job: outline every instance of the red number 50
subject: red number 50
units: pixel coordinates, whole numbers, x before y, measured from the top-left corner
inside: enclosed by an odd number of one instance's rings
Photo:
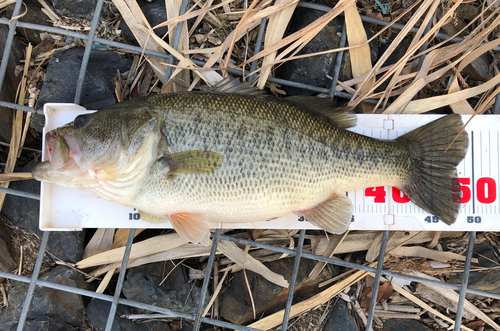
[[[477,198],[478,202],[486,204],[493,203],[496,199],[497,196],[496,183],[494,179],[489,177],[483,177],[478,179],[476,184]],[[464,185],[471,185],[471,181],[470,178],[458,178],[461,185],[461,193],[462,191],[461,203],[466,203],[470,201],[471,197],[471,191],[470,187]]]

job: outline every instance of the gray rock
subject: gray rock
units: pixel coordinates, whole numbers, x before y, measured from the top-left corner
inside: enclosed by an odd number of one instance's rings
[[[464,76],[476,81],[480,81],[485,82],[488,80],[493,78],[494,74],[489,68],[493,60],[491,56],[487,52],[477,58],[464,68],[462,73]],[[459,17],[462,15],[455,15],[452,17],[450,17],[450,22],[441,27],[441,31],[449,35],[454,35],[466,27],[465,22]],[[439,20],[443,14],[443,10],[439,7],[436,12]],[[458,35],[462,37],[466,37],[470,32],[466,29]],[[464,6],[465,11],[461,13],[466,16],[471,14],[466,14],[467,8],[466,10]],[[463,6],[458,6],[461,8]]]
[[[23,22],[36,24],[48,26],[53,26],[49,18],[46,14],[42,12],[42,5],[38,1],[34,0],[26,0],[22,2],[24,2],[26,6],[21,9],[21,12],[24,12],[27,8],[26,14],[19,18],[19,21]],[[16,28],[16,33],[23,37],[27,39],[34,45],[36,45],[42,41],[41,35],[41,31],[19,27]],[[11,5],[6,8],[6,16],[11,18],[15,5]]]
[[[466,21],[471,21],[477,17],[481,12],[481,7],[477,6],[473,4],[466,3],[462,3],[461,5],[457,7],[456,12],[459,17]]]
[[[276,71],[278,77],[284,79],[290,80],[301,83],[327,88],[331,87],[332,82],[326,75],[333,76],[333,74],[337,53],[332,53],[313,57],[309,57],[285,62]],[[335,18],[325,27],[306,45],[301,50],[298,55],[313,53],[338,48],[343,26],[343,19]],[[295,11],[286,34],[289,35],[303,28],[323,15],[325,13],[309,9],[299,7]],[[289,95],[309,95],[314,93],[293,87],[282,86]]]
[[[390,55],[387,60],[386,60],[382,66],[383,67],[388,66],[394,64],[402,58],[402,57],[407,51],[410,45],[412,38],[408,37],[405,37],[398,46]],[[382,54],[389,48],[390,44],[384,44],[380,47],[379,51],[381,55]]]
[[[457,15],[453,15],[453,16],[449,18],[449,22],[441,27],[440,32],[453,36],[463,29],[464,29],[466,25],[462,19],[458,16]],[[436,11],[436,15],[438,19],[441,19],[444,13],[442,8],[437,8]],[[460,32],[459,36],[464,37],[468,35],[469,31],[466,29],[461,32]]]
[[[174,321],[172,324],[172,329],[176,329],[178,331],[193,331],[194,329],[194,325],[192,321],[180,320],[178,321]],[[200,327],[199,331],[210,331],[214,330],[214,326],[213,326],[209,324],[204,324],[202,323]],[[175,322],[175,326],[174,328],[174,324]]]
[[[457,306],[458,306],[457,302],[451,299],[440,291],[433,288],[425,285],[426,284],[417,283],[416,286],[415,293],[418,294],[421,299],[432,302],[434,304],[439,307],[442,307],[449,311],[456,313],[457,311]],[[463,314],[463,318],[470,320],[474,319],[474,314],[464,309]]]
[[[45,317],[35,320],[30,320],[26,321],[24,327],[23,331],[77,331],[81,328],[75,327],[61,320],[56,317],[45,316]],[[15,329],[11,330],[14,331]]]
[[[344,52],[344,57],[341,66],[341,70],[339,76],[339,80],[343,81],[352,79],[352,70],[350,60],[350,52]],[[370,57],[372,65],[377,62],[379,52],[378,47],[375,41],[369,42],[370,53]],[[373,35],[369,29],[364,24],[366,36],[367,35],[367,40],[372,39]]]
[[[360,330],[356,322],[356,320],[347,307],[346,302],[342,300],[338,300],[335,305],[333,309],[323,330],[324,331],[358,331]]]
[[[476,266],[487,268],[497,267],[500,262],[497,257],[495,253],[495,248],[491,244],[484,236],[480,236],[475,242],[473,249],[473,257],[478,258],[478,263]],[[468,241],[468,236],[461,241]]]
[[[16,90],[22,75],[15,76],[14,74],[15,66],[20,63],[21,58],[23,58],[23,47],[18,41],[14,39],[9,57],[5,76],[2,87],[0,91],[0,101],[16,102],[15,101]],[[12,120],[14,112],[13,109],[0,106],[0,139],[6,141],[10,141],[12,133]],[[0,50],[4,51],[8,32],[8,26],[4,25],[0,25]]]
[[[48,250],[63,261],[75,263],[81,260],[83,255],[85,231],[53,231],[50,235],[48,246]]]
[[[236,324],[246,324],[253,320],[253,311],[250,297],[245,285],[244,273],[242,271],[235,273],[230,285],[221,296],[220,315],[224,318]],[[254,272],[246,270],[246,274],[251,288],[257,316],[261,316],[266,315],[278,310],[283,309],[288,297],[288,288],[284,288],[270,282]],[[331,274],[325,269],[316,279],[312,280],[308,279],[308,275],[314,267],[315,261],[307,259],[301,259],[299,270],[297,277],[294,296],[305,299],[314,295],[319,292],[318,284],[336,275],[338,268],[335,268],[335,274]],[[284,278],[290,281],[293,269],[293,259],[282,259],[264,264],[272,271],[284,276]]]
[[[394,51],[390,55],[384,63],[382,67],[392,65],[399,61],[407,51],[410,45],[411,41],[411,37],[405,37]],[[389,84],[389,80],[384,81],[376,90],[376,92],[381,92],[385,90]],[[389,48],[390,44],[384,44],[379,47],[379,52],[381,55],[385,53],[385,51]],[[384,74],[381,74],[377,77],[380,77]]]
[[[142,11],[144,15],[152,27],[153,27],[168,20],[167,19],[165,0],[155,0],[151,1],[137,0],[138,4]],[[123,19],[121,20],[120,27],[126,40],[132,41],[136,41],[136,39],[132,32]],[[161,27],[154,30],[157,35],[162,38],[168,32],[168,28],[166,25],[165,27]]]
[[[129,306],[119,305],[118,304],[116,313],[113,322],[112,331],[169,331],[171,330],[167,322],[158,322],[136,323],[132,320],[119,317],[133,313],[133,311]],[[100,331],[106,330],[105,329],[111,304],[110,302],[95,299],[85,308],[85,312],[93,327]]]
[[[500,294],[500,270],[496,269],[492,269],[488,270],[484,270],[475,272],[471,272],[469,276],[468,287],[473,289],[490,292],[496,294]],[[478,258],[478,267],[489,268],[497,267],[498,260],[488,240],[480,243],[476,243],[474,246],[474,251],[473,256]],[[447,280],[447,282],[452,284],[461,285],[461,281],[462,273],[451,275]],[[467,298],[474,298],[473,294],[467,294]]]
[[[481,271],[470,273],[468,287],[477,290],[484,291],[496,294],[500,294],[500,271],[495,269],[496,270],[491,270]],[[460,286],[461,281],[460,277],[455,277],[450,281]],[[469,298],[469,294],[466,296]]]
[[[80,295],[42,287],[36,287],[27,317],[27,322],[29,320],[34,329],[38,322],[47,325],[52,325],[49,323],[64,324],[68,324],[68,327],[72,326],[76,327],[82,324],[84,317],[84,308],[82,299]],[[25,283],[18,283],[8,291],[9,307],[0,313],[0,324],[5,330],[9,330],[17,325],[24,303],[27,290],[29,285]],[[40,279],[73,287],[85,288],[86,285],[81,274],[74,270],[61,266],[54,269],[47,275]],[[46,319],[50,317],[57,317],[57,321],[50,321]]]
[[[416,320],[410,319],[388,319],[383,323],[382,331],[432,331],[428,328],[423,324]]]
[[[39,228],[39,201],[35,200],[11,195],[7,195],[1,213],[11,221],[11,223],[38,235],[41,239],[43,233]],[[52,254],[66,262],[71,262],[75,263],[81,260],[84,247],[84,231],[58,231],[51,233],[47,248]],[[40,193],[40,182],[33,180],[18,181],[10,183],[10,188],[31,193]],[[31,161],[27,165],[15,171],[24,172],[31,172],[36,163],[35,161]]]
[[[192,313],[196,312],[201,292],[201,288],[189,282],[189,277],[184,267],[180,266],[174,269],[166,281],[159,285],[165,276],[169,273],[173,266],[171,263],[158,262],[130,269],[127,274],[127,278],[124,282],[122,292],[128,299],[170,309],[181,312]],[[211,294],[207,293],[205,303],[207,305]]]
[[[493,60],[489,54],[485,53],[480,56],[473,61],[467,66],[463,70],[463,74],[470,79],[477,81],[485,82],[493,78],[494,74],[492,70],[490,70],[490,65],[492,64]]]
[[[117,68],[121,72],[125,72],[129,70],[131,66],[131,61],[113,52],[93,50],[91,52],[83,87],[82,95],[80,104],[88,109],[99,109],[117,102],[114,91],[115,87],[112,81],[116,74]],[[71,50],[56,52],[51,58],[37,104],[37,108],[41,109],[45,103],[73,103],[76,91],[77,81],[84,51],[83,49],[73,49]],[[43,129],[44,119],[42,115],[35,115],[30,126],[40,133]]]
[[[9,230],[2,222],[0,217],[0,271],[5,272],[9,272],[15,269],[17,265],[14,252],[11,241],[11,234]],[[2,279],[0,276],[0,282]]]
[[[337,53],[331,53],[318,56],[304,58],[285,62],[279,67],[276,72],[279,78],[290,80],[297,82],[325,88],[330,88],[333,82],[327,76],[333,77]],[[343,28],[344,20],[337,17],[332,20],[306,45],[296,55],[307,54],[329,50],[338,48]],[[305,27],[323,15],[324,12],[299,7],[295,11],[286,34],[289,35]],[[352,78],[352,74],[350,62],[349,52],[344,52],[344,57],[341,64],[339,75],[339,80],[343,81]],[[289,95],[311,95],[313,92],[306,91],[298,88],[282,86]],[[370,45],[372,63],[376,63],[378,51],[375,43],[373,41]],[[367,36],[370,37],[370,33],[367,29]]]
[[[91,21],[94,15],[95,10],[97,2],[97,0],[52,0],[53,8],[58,15],[63,16],[75,18],[85,19]],[[115,7],[105,0],[101,12],[100,19],[107,19],[113,17],[118,11]]]
[[[6,217],[11,221],[11,223],[38,235],[41,239],[42,231],[39,230],[39,200],[30,199],[7,194],[6,196],[4,205],[1,212]],[[40,192],[40,182],[33,179],[28,180],[11,182],[9,187],[13,189],[25,192],[39,194]],[[24,167],[16,169],[15,171],[26,172],[30,172],[36,164],[36,161],[31,161]]]

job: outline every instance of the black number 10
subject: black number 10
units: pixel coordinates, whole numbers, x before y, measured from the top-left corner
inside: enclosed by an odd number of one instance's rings
[[[129,213],[129,220],[139,220],[140,218],[140,214],[138,213]]]

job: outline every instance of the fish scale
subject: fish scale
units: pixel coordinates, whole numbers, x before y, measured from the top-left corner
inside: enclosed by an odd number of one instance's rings
[[[194,242],[208,243],[208,222],[223,223],[257,222],[275,218],[293,212],[329,232],[341,233],[348,228],[354,207],[344,192],[366,187],[387,185],[399,187],[415,203],[449,224],[455,221],[460,206],[456,200],[461,188],[451,180],[457,176],[456,167],[465,155],[468,143],[467,136],[462,133],[447,153],[443,153],[463,124],[459,115],[451,115],[421,127],[394,140],[383,141],[344,130],[351,125],[352,115],[333,110],[328,101],[310,97],[280,99],[276,98],[211,92],[183,92],[139,98],[107,107],[72,124],[47,133],[51,138],[49,145],[58,142],[59,148],[51,152],[59,161],[57,170],[47,161],[39,165],[32,171],[35,178],[90,191],[102,197],[141,210],[141,219],[157,222],[170,221],[179,234]],[[77,160],[62,154],[70,150],[70,155],[83,155]]]
[[[171,145],[172,153],[193,150],[203,150],[224,154],[224,164],[212,174],[182,175],[170,182],[160,175],[156,175],[143,184],[143,188],[135,199],[161,206],[164,211],[189,211],[209,214],[209,221],[226,222],[259,221],[283,215],[293,210],[301,210],[313,206],[326,199],[334,193],[340,193],[367,185],[377,185],[382,182],[396,185],[402,182],[400,174],[407,173],[409,152],[396,150],[394,142],[384,142],[336,128],[306,112],[298,111],[297,107],[275,99],[211,93],[197,93],[193,99],[193,93],[182,93],[174,95],[163,95],[151,100],[152,111],[161,116],[165,124],[163,131]],[[161,190],[168,199],[147,193]],[[214,139],[217,134],[223,138]],[[156,210],[155,215],[163,215]],[[225,107],[220,106],[224,100]]]

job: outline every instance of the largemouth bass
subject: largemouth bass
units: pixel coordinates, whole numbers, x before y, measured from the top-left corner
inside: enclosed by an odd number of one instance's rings
[[[313,224],[331,233],[342,233],[349,228],[353,206],[344,192],[374,186],[396,186],[416,204],[449,225],[455,221],[460,207],[460,189],[456,167],[466,154],[469,139],[464,131],[445,153],[463,125],[460,115],[448,115],[393,140],[379,140],[344,130],[355,125],[355,115],[332,110],[329,100],[310,97],[277,98],[210,92],[182,92],[138,98],[113,105],[89,115],[80,115],[71,123],[47,133],[46,139],[49,161],[38,164],[33,171],[34,178],[93,193],[105,199],[139,209],[142,218],[152,222],[170,222],[178,234],[195,243],[209,243],[209,222],[255,222],[277,218],[291,212],[304,217]]]

